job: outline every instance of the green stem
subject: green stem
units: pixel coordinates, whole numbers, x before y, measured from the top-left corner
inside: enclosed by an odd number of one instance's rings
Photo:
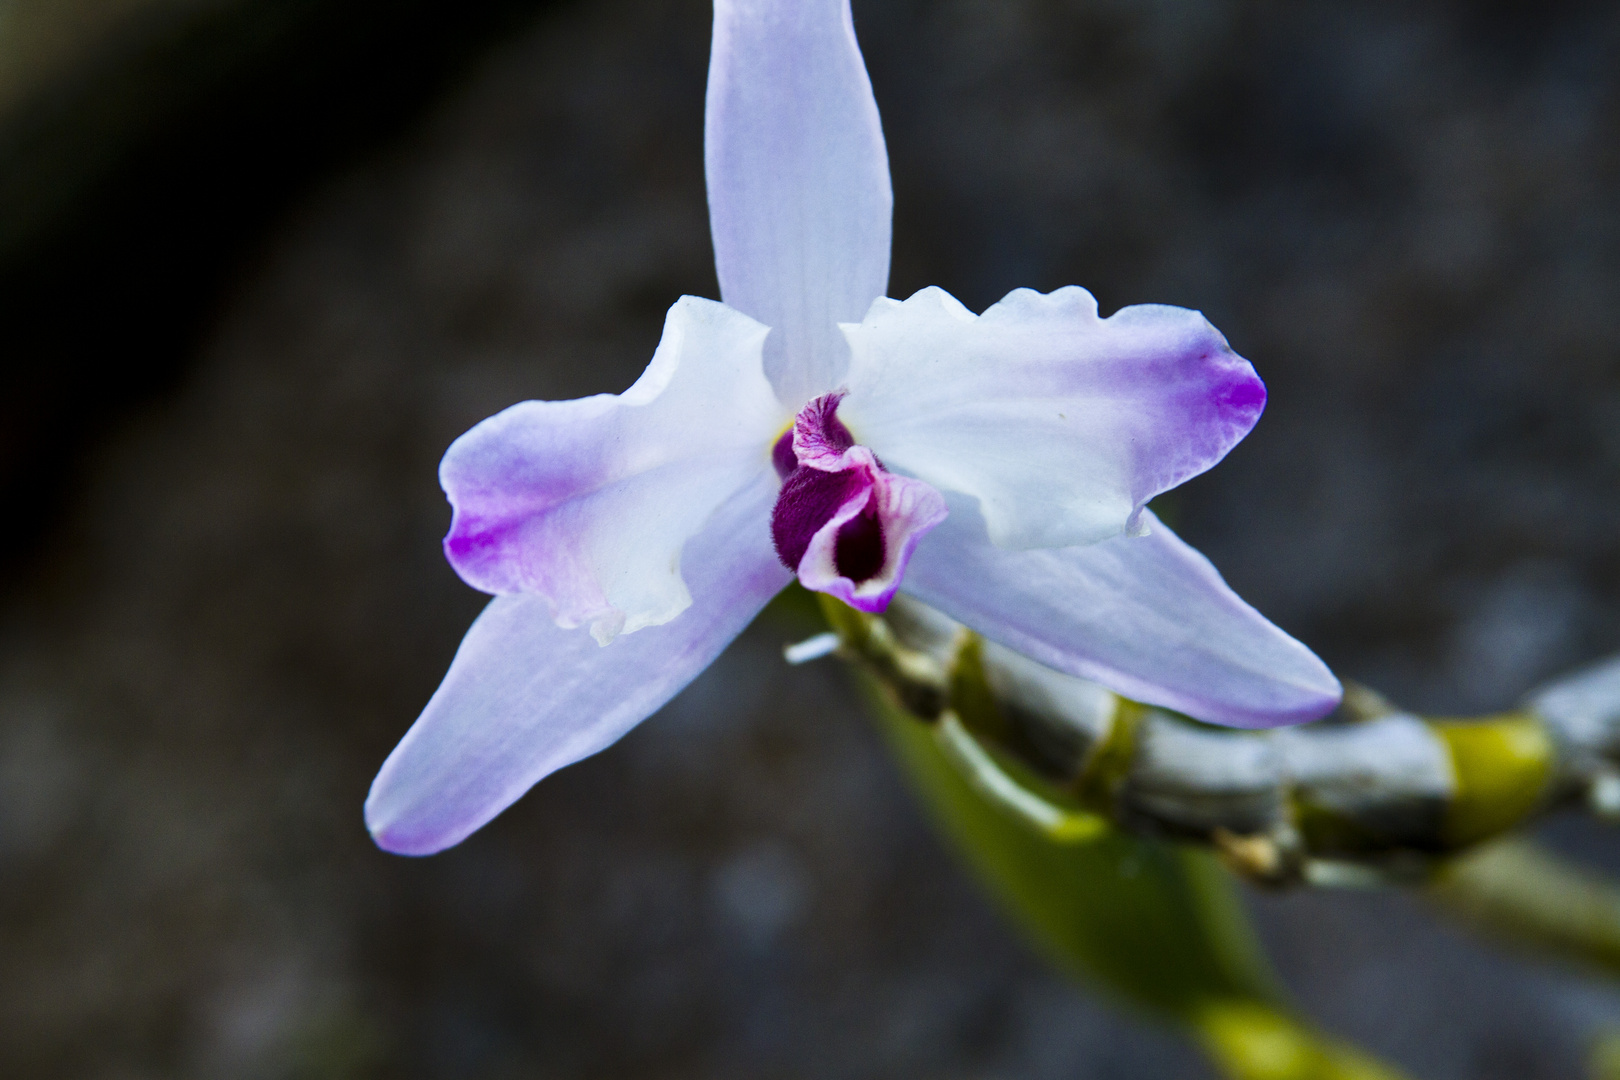
[[[1450,861],[1440,870],[1428,892],[1443,909],[1487,931],[1577,961],[1614,975],[1620,975],[1620,885],[1568,862],[1532,840],[1511,837],[1491,843]]]
[[[1203,1010],[1193,1022],[1200,1042],[1214,1063],[1233,1080],[1402,1080],[1402,1075],[1353,1047],[1321,1034],[1284,1012],[1254,1002],[1219,1002]]]

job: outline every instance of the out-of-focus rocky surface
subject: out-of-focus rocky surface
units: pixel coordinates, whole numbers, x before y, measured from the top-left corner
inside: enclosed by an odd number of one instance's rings
[[[708,8],[697,0],[602,0],[550,12],[496,52],[407,137],[303,201],[255,256],[175,391],[127,419],[88,454],[40,552],[11,571],[0,629],[0,1073],[33,1077],[1149,1077],[1205,1075],[1190,1048],[1050,976],[1017,942],[929,835],[832,666],[786,669],[776,655],[790,623],[763,621],[673,704],[611,750],[552,778],[460,849],[425,861],[382,856],[364,838],[358,808],[373,771],[430,693],[479,601],[441,562],[436,457],[468,425],[515,400],[622,390],[651,353],[665,307],[681,292],[714,295],[700,165]],[[939,283],[979,309],[1016,286],[1088,285],[1107,309],[1145,300],[1201,307],[1269,381],[1272,403],[1254,436],[1168,508],[1244,594],[1351,675],[1418,707],[1456,713],[1505,706],[1537,679],[1620,645],[1620,11],[1607,4],[879,2],[855,5],[893,156],[897,208],[894,295]],[[1620,1023],[1620,996],[1602,982],[1482,946],[1398,894],[1304,894],[1256,901],[1281,970],[1314,1017],[1430,1080],[1567,1077],[1596,1027]],[[1616,836],[1575,823],[1557,827],[1559,843],[1613,866]]]

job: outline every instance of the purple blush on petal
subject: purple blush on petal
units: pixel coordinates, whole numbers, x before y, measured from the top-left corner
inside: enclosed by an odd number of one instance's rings
[[[463,579],[487,592],[498,594],[521,591],[522,581],[513,564],[506,556],[518,524],[508,521],[481,521],[458,513],[453,521],[451,531],[442,539],[443,551],[449,563]]]
[[[1263,410],[1267,400],[1267,393],[1264,383],[1250,370],[1240,369],[1234,372],[1235,377],[1218,394],[1219,404],[1240,415],[1240,421],[1253,422]]]

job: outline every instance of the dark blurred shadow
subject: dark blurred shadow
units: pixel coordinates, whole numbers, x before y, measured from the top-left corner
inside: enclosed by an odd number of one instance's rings
[[[308,187],[382,145],[433,102],[484,48],[558,0],[240,0],[185,14],[167,11],[128,19],[111,29],[86,60],[39,87],[0,123],[0,325],[6,328],[4,393],[0,393],[0,567],[29,549],[53,516],[81,450],[121,409],[174,385],[218,303],[270,223]]]

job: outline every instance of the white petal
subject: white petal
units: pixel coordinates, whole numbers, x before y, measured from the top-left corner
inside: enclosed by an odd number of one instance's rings
[[[1201,720],[1239,727],[1265,727],[1314,720],[1332,709],[1342,692],[1332,673],[1309,649],[1274,625],[1230,590],[1210,562],[1145,511],[1151,530],[1144,537],[1120,537],[1080,548],[1010,551],[992,545],[970,499],[952,498],[949,517],[916,549],[902,589],[989,638],[1047,666],[1104,684],[1130,698],[1180,711]]]
[[[1009,548],[1065,547],[1093,542],[1131,530],[1136,512],[1147,500],[1214,465],[1251,429],[1264,405],[1264,388],[1250,366],[1197,311],[1154,305],[1128,307],[1103,320],[1090,293],[1070,286],[1047,295],[1019,289],[977,317],[940,288],[925,289],[903,303],[880,299],[859,325],[844,326],[853,354],[839,415],[859,443],[871,446],[886,465],[945,489],[977,497],[994,543]]]
[[[563,628],[589,624],[598,641],[670,621],[692,602],[680,572],[682,546],[732,494],[770,471],[769,446],[788,416],[761,372],[761,347],[767,328],[719,303],[685,296],[670,309],[659,347],[644,374],[625,393],[561,402],[524,402],[484,421],[455,442],[445,456],[439,475],[456,513],[444,546],[449,559],[469,585],[494,593],[528,592],[547,598]]]
[[[836,323],[858,320],[886,288],[889,268],[892,198],[886,153],[878,112],[855,36],[848,0],[716,0],[707,102],[705,151],[711,223],[722,299],[774,329],[766,346],[767,371],[785,403],[795,409],[814,396],[834,388],[847,365],[847,348]]]
[[[543,599],[529,595],[497,597],[467,633],[445,678],[420,717],[381,768],[366,802],[367,825],[382,848],[403,854],[429,854],[460,842],[551,772],[605,748],[662,705],[708,665],[789,578],[771,549],[766,522],[775,491],[774,478],[764,478],[721,508],[704,531],[688,543],[683,566],[696,600],[681,618],[599,648],[584,631],[557,628]]]

